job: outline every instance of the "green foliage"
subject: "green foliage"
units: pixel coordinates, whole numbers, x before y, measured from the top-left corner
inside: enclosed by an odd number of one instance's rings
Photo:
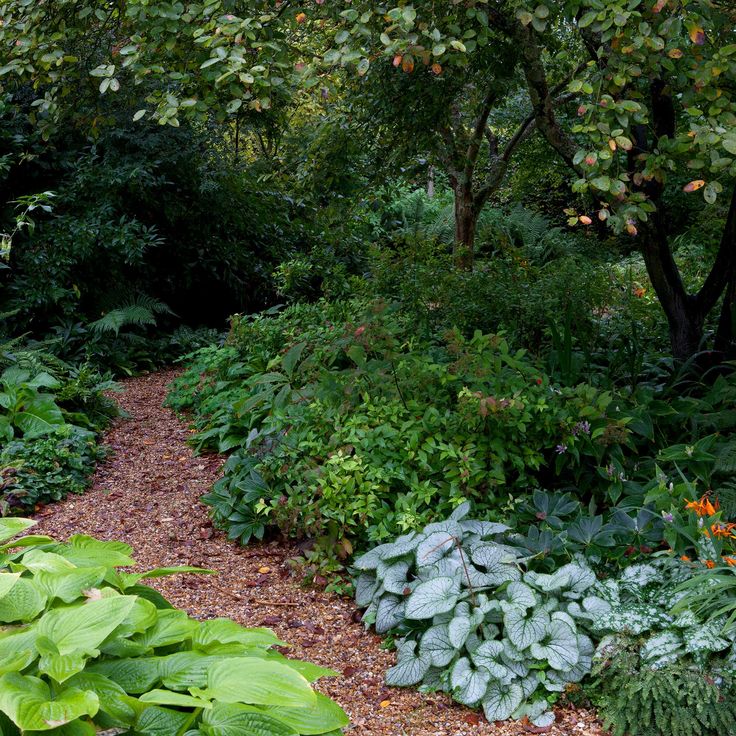
[[[448,514],[457,503],[472,498],[478,513],[496,514],[506,496],[524,493],[552,469],[583,484],[600,484],[604,496],[620,482],[597,469],[610,463],[621,465],[621,449],[631,436],[608,394],[582,384],[573,388],[557,388],[523,351],[513,351],[504,337],[475,334],[471,340],[453,332],[437,343],[420,339],[404,316],[380,304],[326,303],[290,307],[278,315],[235,322],[226,347],[199,352],[188,371],[176,381],[168,403],[178,409],[194,410],[195,446],[237,452],[210,499],[222,524],[245,524],[235,537],[267,525],[279,527],[284,533],[358,541],[379,541]]]
[[[34,376],[25,371],[12,367],[5,370],[0,378],[0,438],[7,441],[18,435],[31,438],[45,434],[65,423],[61,409],[57,406],[54,395],[50,391],[60,387],[59,382],[47,373],[40,373]]]
[[[312,689],[310,682],[336,672],[283,657],[273,647],[283,645],[269,629],[246,629],[225,618],[200,622],[171,607],[158,593],[141,583],[147,579],[184,572],[197,572],[197,568],[164,568],[136,574],[115,569],[134,565],[128,545],[76,535],[63,544],[42,536],[13,537],[34,523],[23,519],[0,519],[0,540],[4,543],[0,565],[0,620],[6,625],[0,635],[3,668],[0,683],[0,712],[4,714],[3,733],[10,735],[32,732],[90,734],[110,728],[137,734],[172,734],[199,733],[217,736],[251,731],[270,736],[338,733],[348,719],[337,705]]]
[[[636,641],[632,640],[626,646],[618,648],[608,656],[600,658],[594,668],[595,680],[589,692],[605,724],[615,736],[660,736],[664,734],[675,736],[719,736],[731,731],[736,713],[736,703],[732,677],[720,675],[716,677],[705,671],[680,664],[671,664],[656,668],[641,661]]]
[[[105,456],[105,452],[98,446],[93,432],[71,425],[61,425],[46,435],[29,441],[17,440],[10,442],[0,450],[0,511],[3,515],[20,510],[34,510],[38,505],[60,500],[70,493],[82,493],[89,486],[89,478],[98,462]]]

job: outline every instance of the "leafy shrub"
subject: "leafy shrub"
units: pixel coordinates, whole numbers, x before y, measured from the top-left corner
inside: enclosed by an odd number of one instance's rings
[[[311,681],[337,674],[306,662],[291,661],[272,649],[282,644],[269,629],[246,629],[225,618],[200,622],[171,607],[158,593],[140,583],[145,579],[194,570],[190,568],[167,568],[136,574],[115,569],[134,565],[128,545],[77,535],[64,544],[42,536],[13,537],[34,522],[18,519],[0,520],[0,539],[2,543],[0,619],[5,625],[0,633],[0,708],[2,733],[12,736],[33,730],[93,736],[99,729],[119,729],[138,734],[204,734],[211,736],[250,732],[269,734],[337,734],[348,720],[338,705],[311,689]]]
[[[566,564],[551,575],[522,570],[523,561],[518,552],[498,539],[509,528],[501,524],[464,520],[470,504],[462,504],[448,521],[429,525],[419,534],[412,533],[375,548],[355,561],[355,567],[362,571],[356,582],[356,600],[359,606],[368,606],[363,620],[374,621],[379,634],[391,631],[403,637],[398,646],[398,662],[386,675],[387,684],[402,686],[423,683],[425,687],[444,689],[460,702],[472,706],[481,704],[489,721],[528,716],[536,726],[547,726],[555,719],[547,704],[570,683],[578,682],[590,669],[594,646],[567,611],[572,601],[581,600],[597,580],[591,569],[579,563]]]
[[[462,504],[446,522],[432,523],[419,534],[412,532],[373,549],[356,560],[355,596],[358,606],[365,607],[364,622],[375,623],[376,632],[398,637],[398,662],[386,675],[387,684],[443,689],[464,705],[482,705],[490,721],[526,716],[542,727],[552,722],[547,707],[568,684],[581,682],[602,702],[619,734],[629,733],[628,723],[615,713],[625,703],[619,696],[619,654],[636,653],[636,661],[627,659],[636,699],[661,686],[653,711],[657,724],[681,721],[683,704],[675,698],[669,706],[663,694],[675,678],[693,673],[683,703],[705,682],[715,685],[734,672],[736,659],[736,629],[724,629],[725,611],[702,611],[688,605],[688,591],[694,586],[704,597],[715,588],[713,581],[692,577],[693,567],[667,556],[631,565],[612,576],[608,559],[600,560],[598,576],[582,556],[552,568],[519,543],[525,528],[514,531],[501,524],[466,519],[468,504]],[[569,512],[569,497],[553,508],[547,500],[545,508],[559,519]],[[652,734],[646,714],[636,734]],[[586,680],[593,660],[598,662],[594,684]],[[702,715],[704,725],[720,722],[711,711]],[[723,694],[708,692],[705,700],[715,706]]]
[[[70,493],[82,493],[89,486],[89,479],[97,464],[107,453],[98,446],[93,432],[71,425],[61,425],[46,435],[29,441],[13,440],[0,450],[0,512],[4,515],[20,509],[34,510],[38,505],[60,500]]]
[[[610,656],[600,658],[594,669],[595,680],[588,690],[606,727],[611,729],[613,736],[717,736],[731,732],[736,714],[736,690],[731,676],[721,674],[716,678],[710,673],[677,663],[655,668],[642,662],[634,640],[624,647],[620,647]]]
[[[10,440],[17,434],[30,437],[41,435],[66,422],[51,390],[59,387],[61,383],[44,371],[32,377],[29,372],[13,367],[5,370],[0,378],[0,439]]]

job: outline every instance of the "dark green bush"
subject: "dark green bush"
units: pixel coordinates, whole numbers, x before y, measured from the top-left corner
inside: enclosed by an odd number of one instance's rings
[[[43,437],[27,440],[13,440],[0,450],[0,502],[2,515],[12,512],[34,510],[38,505],[60,500],[70,493],[81,493],[87,489],[91,475],[96,465],[105,455],[105,451],[98,446],[94,433],[72,425],[63,425]]]

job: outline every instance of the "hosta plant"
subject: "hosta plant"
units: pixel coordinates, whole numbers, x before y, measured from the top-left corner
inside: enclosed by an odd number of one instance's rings
[[[590,669],[594,643],[583,633],[566,609],[573,602],[581,602],[596,581],[595,573],[583,562],[572,562],[549,574],[529,571],[521,554],[501,537],[508,528],[501,524],[466,519],[469,504],[460,505],[447,521],[430,524],[420,533],[411,533],[375,548],[355,561],[357,605],[368,607],[363,620],[374,623],[378,633],[393,632],[398,636],[398,661],[385,677],[389,685],[402,686],[418,685],[449,692],[457,701],[470,706],[481,706],[490,721],[527,717],[538,727],[548,726],[555,718],[549,706],[568,683],[579,682]]]
[[[78,535],[63,543],[38,535],[15,537],[34,522],[17,518],[0,520],[0,713],[0,732],[5,736],[42,732],[67,736],[92,736],[99,730],[162,736],[232,736],[244,734],[263,736],[296,736],[302,734],[338,734],[348,719],[337,705],[311,688],[316,678],[337,674],[311,664],[285,658],[272,647],[283,645],[269,629],[246,629],[225,618],[198,622],[168,604],[158,593],[141,583],[147,578],[194,570],[190,568],[169,568],[133,573],[116,569],[133,565],[129,546]]]

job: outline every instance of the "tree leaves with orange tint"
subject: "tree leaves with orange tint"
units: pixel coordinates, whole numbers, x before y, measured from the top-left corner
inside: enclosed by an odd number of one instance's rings
[[[587,225],[588,225],[592,224],[592,220],[589,216],[585,215],[580,215],[579,220],[582,224]]]
[[[698,45],[704,45],[705,41],[705,34],[703,28],[698,26],[694,26],[690,29],[689,34],[690,38],[693,44]]]
[[[414,61],[412,56],[406,55],[402,61],[402,69],[405,73],[409,73],[413,72],[414,68]]]
[[[688,192],[692,192],[696,191],[704,186],[706,182],[703,180],[693,180],[687,184],[683,187],[683,191]]]
[[[673,59],[678,59],[682,58],[683,54],[682,50],[678,48],[673,48],[668,52],[668,56]]]
[[[667,5],[668,0],[657,0],[657,1],[653,7],[652,10],[653,13],[657,13],[661,12],[663,8]]]

